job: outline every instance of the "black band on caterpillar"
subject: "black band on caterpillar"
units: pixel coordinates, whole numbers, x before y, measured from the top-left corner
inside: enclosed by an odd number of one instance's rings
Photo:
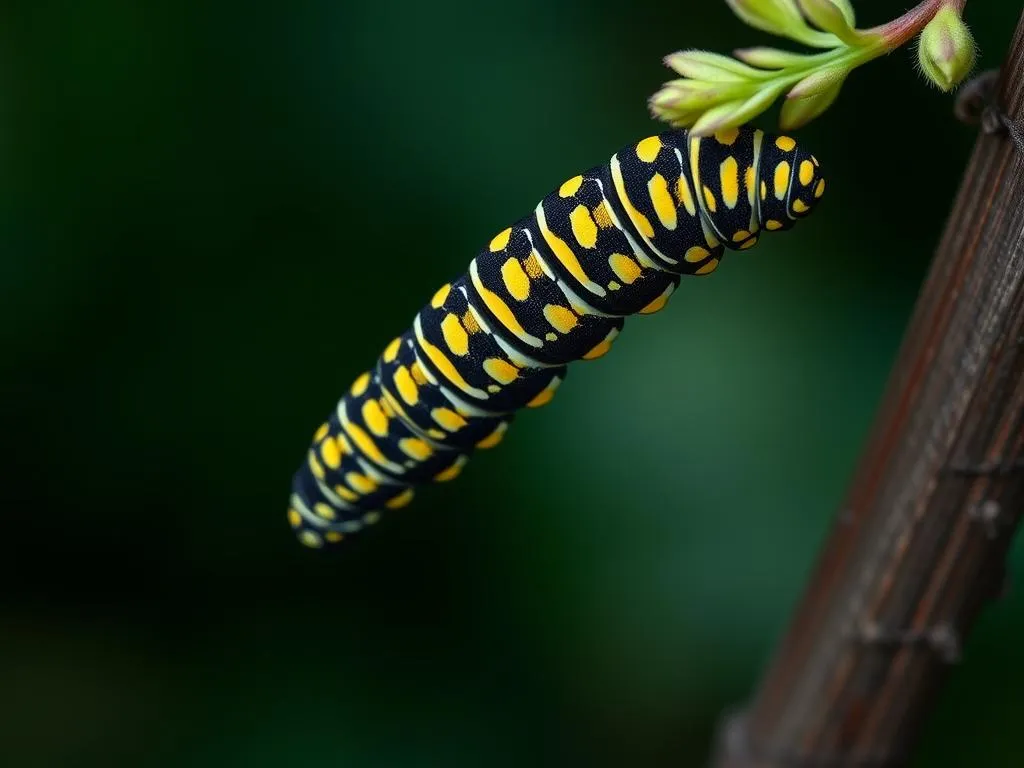
[[[599,358],[609,350],[627,315],[660,311],[684,275],[704,275],[715,271],[726,249],[744,250],[756,244],[761,231],[787,229],[811,210],[826,188],[817,161],[787,136],[774,137],[749,127],[695,139],[680,129],[649,137],[615,154],[609,162],[570,179],[541,201],[532,214],[497,234],[470,264],[467,274],[442,287],[414,319],[411,329],[388,344],[372,370],[362,374],[339,402],[334,414],[317,430],[307,459],[294,476],[288,519],[302,543],[315,548],[336,542],[379,519],[381,511],[406,506],[418,485],[455,479],[474,449],[497,446],[517,410],[547,404],[565,377],[568,362]]]

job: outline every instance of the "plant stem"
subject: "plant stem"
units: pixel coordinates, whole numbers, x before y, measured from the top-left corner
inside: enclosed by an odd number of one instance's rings
[[[866,30],[864,34],[878,34],[885,40],[888,50],[893,50],[905,44],[919,33],[943,6],[951,6],[960,14],[967,0],[924,0],[905,14],[883,25]]]
[[[1006,552],[1024,509],[1024,160],[1006,134],[980,136],[906,335],[860,466],[799,608],[749,710],[727,721],[716,768],[790,768],[794,766],[905,766],[940,687],[983,606],[1001,589]],[[1024,18],[1022,14],[1002,75],[1000,104],[1012,121],[1024,123]]]

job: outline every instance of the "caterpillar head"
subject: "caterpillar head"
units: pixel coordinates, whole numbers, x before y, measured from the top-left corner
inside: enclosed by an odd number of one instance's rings
[[[759,161],[759,219],[763,228],[769,231],[790,229],[797,220],[807,216],[824,193],[826,185],[818,160],[788,136],[764,136]]]
[[[807,215],[824,192],[825,185],[817,160],[788,136],[772,136],[749,126],[716,132],[712,136],[691,139],[689,145],[689,163],[702,211],[715,236],[729,249],[744,250],[755,245],[762,230],[772,231],[790,228],[796,220]]]

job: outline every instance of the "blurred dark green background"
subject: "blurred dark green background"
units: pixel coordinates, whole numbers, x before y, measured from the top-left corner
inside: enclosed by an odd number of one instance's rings
[[[733,19],[723,2],[568,0],[331,1],[38,0],[5,4],[0,24],[0,271],[4,430],[8,445],[0,650],[0,764],[15,766],[700,766],[720,711],[747,696],[784,625],[843,492],[974,137],[950,117],[951,99],[924,85],[908,48],[855,74],[832,112],[798,135],[826,165],[830,189],[817,214],[792,232],[729,258],[713,279],[685,281],[666,313],[632,321],[609,358],[576,367],[552,406],[519,419],[502,448],[477,457],[458,484],[434,488],[338,553],[309,552],[295,543],[283,518],[289,482],[312,433],[343,390],[442,282],[462,272],[475,250],[563,180],[652,131],[644,100],[668,75],[659,58],[683,46],[724,50],[770,40]],[[1024,601],[1014,593],[986,612],[931,721],[919,765],[1021,765]],[[970,2],[968,12],[986,67],[998,65],[1017,18],[1017,2]],[[864,25],[896,16],[908,3],[859,3]]]

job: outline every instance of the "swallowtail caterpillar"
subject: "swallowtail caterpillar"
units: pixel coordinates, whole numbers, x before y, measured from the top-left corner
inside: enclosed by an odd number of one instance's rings
[[[786,230],[812,210],[825,188],[818,161],[789,138],[746,127],[693,138],[683,129],[649,137],[614,154],[609,162],[566,180],[526,217],[498,233],[477,255],[464,275],[440,288],[412,321],[412,328],[388,343],[373,368],[359,376],[315,435],[306,460],[294,477],[287,518],[302,544],[316,548],[333,544],[377,521],[382,512],[406,506],[418,485],[455,479],[474,449],[498,445],[518,409],[541,407],[552,399],[571,361],[596,359],[607,353],[628,315],[654,313],[663,308],[683,275],[708,275],[716,269],[726,250],[751,249],[764,231]]]

